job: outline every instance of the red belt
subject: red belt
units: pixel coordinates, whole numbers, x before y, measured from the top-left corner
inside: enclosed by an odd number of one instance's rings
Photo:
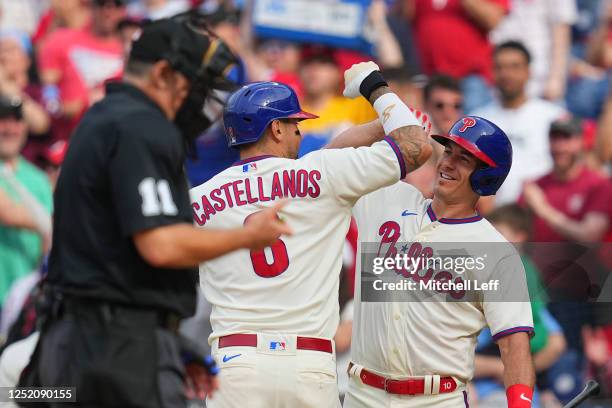
[[[225,336],[219,338],[218,348],[237,346],[242,346],[257,347],[257,334],[233,334]],[[308,350],[332,353],[333,349],[331,340],[318,338],[304,337],[298,336],[296,348],[302,350]]]
[[[367,385],[384,390],[388,393],[392,394],[411,395],[416,395],[425,394],[425,379],[417,379],[395,380],[387,378],[371,372],[365,369],[362,369],[359,375],[362,382]],[[455,391],[457,384],[455,380],[451,377],[441,377],[440,382],[439,393],[449,393]],[[349,363],[349,371],[353,364],[353,363]]]

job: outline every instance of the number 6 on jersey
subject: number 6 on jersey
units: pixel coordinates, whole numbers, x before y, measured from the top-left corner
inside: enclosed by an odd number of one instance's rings
[[[280,238],[276,242],[269,247],[272,253],[272,261],[270,264],[266,258],[265,249],[259,250],[250,250],[250,256],[255,273],[259,276],[266,278],[276,277],[286,271],[289,265],[289,260],[286,245]],[[256,212],[246,217],[244,223],[247,223],[248,218],[258,213]]]

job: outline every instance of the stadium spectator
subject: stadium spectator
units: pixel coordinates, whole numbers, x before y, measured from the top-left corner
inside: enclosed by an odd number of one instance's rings
[[[42,82],[44,86],[43,96],[49,110],[59,118],[52,124],[53,139],[67,139],[86,109],[103,96],[103,84],[106,80],[120,76],[123,66],[123,48],[117,32],[118,24],[124,16],[125,12],[124,0],[91,0],[92,24],[87,30],[65,29],[58,30],[49,35],[39,50],[39,68]]]
[[[459,81],[449,76],[440,74],[432,76],[424,87],[423,94],[423,105],[424,111],[428,114],[432,124],[432,134],[446,134],[454,123],[460,118],[463,113],[463,96]],[[435,176],[436,168],[436,164],[443,150],[442,146],[437,143],[432,143],[433,153],[429,160],[418,169],[408,174],[405,180],[419,189],[425,197],[433,197],[433,183]]]
[[[191,4],[189,0],[140,0],[138,1],[133,1],[128,5],[127,12],[129,16],[141,19],[154,20],[171,17],[189,10]]]
[[[542,97],[551,101],[561,101],[565,94],[567,72],[569,65],[569,55],[571,38],[570,27],[577,19],[577,12],[575,0],[511,0],[511,11],[491,33],[491,39],[496,45],[512,40],[523,43],[527,48],[532,56],[531,75],[527,90],[529,96]]]
[[[459,81],[447,75],[439,74],[431,77],[424,89],[424,110],[428,113],[432,123],[432,134],[444,134],[448,132],[452,126],[464,113],[463,106],[463,96]]]
[[[518,199],[523,183],[528,180],[536,178],[546,173],[551,167],[551,161],[549,151],[548,131],[552,122],[564,114],[564,110],[553,103],[534,97],[530,97],[527,93],[527,86],[530,76],[530,68],[531,57],[529,52],[522,43],[511,41],[498,45],[494,52],[494,64],[496,88],[499,92],[499,100],[474,112],[476,116],[481,116],[493,121],[505,130],[512,143],[513,149],[513,163],[512,168],[504,184],[497,193],[495,200],[496,205],[514,202]]]
[[[491,101],[492,97],[489,85],[492,79],[492,68],[491,59],[492,47],[486,34],[497,26],[509,9],[509,0],[405,0],[404,8],[407,15],[412,20],[423,67],[426,74],[444,73],[460,79],[465,101],[465,108],[468,112]]]
[[[562,241],[595,242],[601,241],[610,224],[608,210],[612,199],[609,180],[599,173],[587,168],[584,163],[584,154],[582,124],[579,119],[567,116],[552,123],[550,127],[550,151],[553,161],[552,171],[534,182],[526,185],[523,192],[523,199],[536,216],[534,223],[534,241],[539,242],[557,242]]]
[[[303,140],[300,146],[300,156],[319,149],[325,145],[335,136],[350,126],[367,122],[376,119],[376,113],[364,98],[348,99],[340,96],[341,73],[338,67],[340,65],[336,60],[334,50],[323,47],[313,46],[304,50],[300,72],[300,76],[304,92],[303,99],[304,109],[319,116],[319,118],[310,120],[299,125],[303,136]]]
[[[40,87],[30,81],[29,72],[32,62],[30,56],[32,48],[29,38],[22,32],[0,32],[0,94],[22,103],[24,119],[29,135],[43,135],[49,130],[50,118],[41,103],[41,92]]]
[[[550,151],[553,161],[552,171],[534,182],[526,184],[521,201],[534,213],[533,240],[538,244],[530,251],[541,273],[551,299],[549,309],[561,326],[566,336],[568,350],[551,374],[551,386],[560,400],[567,401],[580,387],[581,380],[577,376],[583,364],[583,347],[580,333],[584,325],[603,321],[598,314],[605,309],[586,302],[593,296],[592,285],[599,284],[603,272],[596,248],[591,248],[584,243],[601,241],[610,224],[610,203],[612,199],[610,183],[605,177],[585,165],[581,121],[568,116],[554,122],[550,128]]]
[[[253,30],[250,17],[251,9],[250,5],[244,10],[241,25],[242,47],[237,53],[244,59],[250,81],[272,80],[288,84],[294,88],[300,97],[302,96],[300,83],[297,74],[300,62],[299,45],[280,39],[264,39],[256,41],[253,36]],[[387,6],[384,0],[373,0],[367,12],[367,23],[364,29],[373,45],[374,55],[379,65],[384,69],[393,68],[402,69],[404,62],[403,51],[400,45],[400,38],[396,37],[389,24]],[[339,49],[334,51],[336,61],[340,70],[348,69],[352,64],[370,59],[357,51]],[[205,3],[200,9],[209,9]],[[215,32],[219,31],[215,28]]]
[[[17,103],[21,103],[24,118],[29,136],[27,144],[22,153],[32,163],[38,164],[41,153],[48,143],[51,120],[50,116],[43,106],[40,86],[30,80],[29,71],[31,67],[31,59],[29,54],[32,50],[30,41],[23,33],[13,32],[0,32],[0,95],[4,95]]]
[[[301,47],[296,43],[286,41],[279,39],[265,39],[257,41],[251,58],[247,59],[246,67],[248,71],[248,79],[254,81],[275,81],[287,84],[295,90],[300,99],[302,95],[301,85],[298,73],[301,60]]]
[[[368,11],[368,22],[373,38],[375,56],[381,67],[386,68],[397,68],[402,66],[404,62],[402,51],[396,38],[389,24],[387,17],[388,8],[384,0],[373,0]]]
[[[531,222],[528,211],[515,204],[509,204],[497,208],[486,217],[498,231],[510,242],[514,243],[520,253],[525,271],[532,309],[535,335],[530,341],[536,373],[541,376],[556,362],[565,350],[566,344],[563,333],[559,325],[546,309],[547,295],[541,281],[540,274],[529,256],[524,252],[525,246],[529,241],[531,234]],[[505,398],[503,383],[503,365],[497,348],[492,341],[490,331],[486,330],[479,336],[475,364],[475,387],[478,400],[478,408],[494,408],[504,404]],[[538,392],[534,398],[533,408],[541,406]],[[538,391],[542,390],[538,385]]]
[[[79,30],[84,29],[91,24],[91,13],[88,4],[88,0],[51,0],[50,8],[44,13],[39,22],[35,32],[32,38],[32,42],[37,45],[44,41],[48,35],[60,28],[75,29]]]
[[[26,140],[27,134],[26,125],[22,117],[21,110],[4,98],[0,98],[0,190],[14,202],[29,212],[36,225],[35,232],[24,229],[15,228],[4,225],[0,225],[0,294],[0,304],[2,304],[9,289],[14,281],[34,271],[39,265],[43,252],[43,244],[48,245],[48,238],[50,234],[52,198],[50,185],[44,173],[25,160],[20,154]],[[18,216],[17,212],[14,217]]]
[[[587,48],[597,30],[601,20],[605,18],[605,11],[601,0],[577,0],[578,13],[579,17],[572,27],[572,41],[570,57],[570,65],[565,100],[568,110],[579,117],[596,120],[600,115],[607,96],[608,78],[605,69],[587,60]]]
[[[408,70],[416,75],[424,75],[414,34],[412,28],[412,23],[405,18],[403,9],[405,5],[403,1],[392,1],[387,12],[387,23],[395,38],[401,51],[404,65]]]

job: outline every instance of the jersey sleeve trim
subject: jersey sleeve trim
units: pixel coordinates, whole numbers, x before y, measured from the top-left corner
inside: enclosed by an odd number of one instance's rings
[[[385,136],[384,139],[390,145],[394,152],[397,158],[400,168],[401,175],[400,176],[400,180],[405,178],[406,176],[406,165],[403,156],[399,147],[394,140],[387,136]]]
[[[507,336],[508,335],[520,332],[526,332],[528,333],[530,338],[532,338],[535,334],[534,328],[529,326],[519,326],[515,327],[503,330],[492,336],[494,342],[495,341],[496,342],[503,337]]]

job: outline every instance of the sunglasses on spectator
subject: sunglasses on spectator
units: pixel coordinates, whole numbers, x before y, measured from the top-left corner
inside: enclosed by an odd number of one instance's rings
[[[455,110],[462,110],[462,104],[460,103],[454,103],[456,104],[450,103],[438,102],[434,102],[433,104],[436,110],[442,110],[447,107],[449,107]]]

